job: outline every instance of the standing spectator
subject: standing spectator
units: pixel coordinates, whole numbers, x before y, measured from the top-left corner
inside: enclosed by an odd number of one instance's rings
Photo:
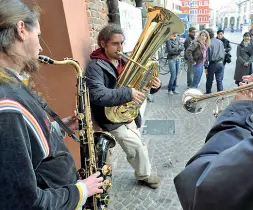
[[[186,56],[186,54],[184,54],[184,57],[188,67],[187,72],[187,88],[190,88],[191,87],[193,82],[193,78],[192,63],[191,64]],[[195,38],[196,32],[196,28],[194,27],[190,27],[189,30],[189,35],[186,39],[184,43],[184,48],[186,53],[187,48],[189,47],[191,43]]]
[[[211,45],[207,52],[207,61],[205,66],[207,67],[206,74],[207,74],[206,89],[206,94],[212,93],[211,92],[213,80],[215,75],[217,86],[217,91],[221,91],[223,90],[223,86],[222,82],[224,74],[224,68],[223,61],[225,56],[225,52],[223,42],[218,39],[214,38],[214,33],[212,29],[206,29],[206,30],[209,34],[211,41]]]
[[[231,61],[231,56],[230,52],[232,48],[231,47],[229,40],[227,40],[224,36],[224,31],[222,30],[218,30],[217,32],[217,36],[216,38],[222,41],[224,46],[225,52],[225,57],[223,62],[224,68],[226,63],[230,63]]]
[[[183,46],[180,42],[178,38],[176,33],[173,33],[170,37],[170,38],[166,43],[166,45],[168,53],[168,59],[170,71],[170,78],[168,86],[168,93],[171,95],[175,94],[179,94],[179,93],[176,89],[177,80],[177,76],[180,70],[180,54],[182,50],[183,52]]]
[[[253,28],[251,28],[249,32],[250,34],[251,40],[252,42],[253,36]]]
[[[243,81],[242,80],[242,76],[246,75],[250,75],[252,72],[252,68],[251,70],[253,58],[252,53],[252,44],[250,40],[250,34],[251,33],[247,32],[243,35],[243,40],[239,46],[238,44],[237,50],[237,54],[236,67],[235,71],[234,76],[235,83],[239,86],[239,82]]]
[[[204,64],[206,59],[206,55],[207,49],[210,45],[210,40],[209,35],[207,31],[203,30],[204,31],[201,31],[196,40],[193,41],[186,51],[186,53],[185,53],[188,60],[192,67],[193,75],[193,82],[191,87],[193,88],[197,88],[202,76],[204,68]]]

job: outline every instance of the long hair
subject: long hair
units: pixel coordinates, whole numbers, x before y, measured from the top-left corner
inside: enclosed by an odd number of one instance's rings
[[[210,37],[208,32],[206,30],[202,30],[198,35],[196,40],[200,42],[202,42],[201,37],[202,34],[204,33],[205,34],[207,38],[205,44],[207,48],[210,47],[211,43]]]
[[[0,0],[0,52],[5,54],[9,57],[11,58],[14,63],[18,63],[19,60],[22,59],[21,56],[12,52],[12,48],[15,43],[19,38],[17,31],[17,24],[19,21],[23,21],[25,25],[26,29],[30,31],[35,26],[39,20],[40,17],[39,8],[37,5],[33,7],[30,7],[26,4],[19,0]],[[5,77],[4,77],[0,75],[0,80],[5,80]]]

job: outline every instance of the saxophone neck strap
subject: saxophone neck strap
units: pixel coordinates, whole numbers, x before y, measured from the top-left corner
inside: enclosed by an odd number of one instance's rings
[[[36,103],[52,117],[59,125],[68,135],[68,136],[72,138],[76,141],[79,142],[79,140],[75,134],[60,118],[48,105],[44,100],[42,101],[41,99],[41,101],[36,98],[27,87],[18,77],[18,76],[13,73],[12,71],[8,70],[7,70],[8,72],[7,73],[16,79],[29,95],[33,98]],[[5,70],[6,72],[6,69]]]

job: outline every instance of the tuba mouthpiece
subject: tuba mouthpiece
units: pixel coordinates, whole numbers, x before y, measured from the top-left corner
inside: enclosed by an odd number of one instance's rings
[[[122,55],[124,54],[120,51],[117,51],[116,54],[118,55]]]

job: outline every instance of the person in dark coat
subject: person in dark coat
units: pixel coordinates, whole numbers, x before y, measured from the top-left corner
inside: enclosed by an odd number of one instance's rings
[[[160,184],[160,177],[151,174],[151,166],[149,161],[147,145],[141,138],[141,134],[137,127],[136,123],[140,125],[140,113],[135,123],[134,119],[124,123],[115,123],[110,121],[105,114],[105,107],[120,106],[132,101],[139,103],[145,98],[144,94],[134,88],[124,87],[116,88],[117,79],[123,70],[124,62],[121,58],[121,56],[117,54],[118,51],[122,51],[122,45],[124,41],[123,31],[117,24],[109,24],[100,31],[98,37],[98,44],[100,48],[92,52],[90,56],[91,60],[86,70],[87,86],[89,89],[92,114],[96,122],[102,129],[111,133],[116,139],[126,154],[128,161],[135,171],[135,176],[139,183],[145,184],[152,188],[158,188]],[[156,91],[160,88],[161,84],[160,80],[158,78],[154,78],[151,93]]]
[[[36,9],[25,4],[19,0],[2,0],[0,4],[0,110],[0,182],[0,210],[70,210],[81,210],[87,198],[95,194],[104,192],[100,188],[103,184],[103,177],[98,178],[100,172],[94,174],[88,177],[84,180],[78,180],[76,170],[74,158],[64,143],[63,139],[65,134],[60,128],[58,122],[51,122],[44,110],[39,104],[38,100],[42,100],[34,90],[33,93],[28,85],[28,89],[21,81],[23,73],[32,74],[39,70],[38,58],[39,54],[42,50],[39,39],[41,35],[39,20],[39,13]],[[77,119],[75,115],[63,119],[63,122],[72,128],[78,129]]]
[[[214,125],[208,134],[204,145],[188,162],[185,169],[176,176],[174,180],[176,190],[182,206],[184,210],[252,210],[253,208],[253,146],[253,98],[252,90],[247,91],[238,92],[233,101],[220,115],[217,119]],[[250,82],[253,82],[253,75],[243,77]]]
[[[235,71],[234,76],[235,83],[239,86],[239,82],[243,81],[242,80],[242,76],[251,74],[252,72],[252,60],[253,62],[252,48],[253,46],[250,41],[250,35],[247,31],[243,36],[243,40],[240,45],[237,46],[237,54],[236,67]]]
[[[216,38],[222,41],[224,46],[225,52],[225,57],[223,62],[224,68],[226,64],[226,63],[230,63],[231,61],[231,56],[230,52],[232,48],[230,44],[229,40],[224,37],[224,31],[222,30],[218,30],[217,32],[217,36]]]
[[[190,62],[189,61],[186,55],[186,53],[185,54],[184,52],[184,57],[187,64],[187,88],[190,88],[192,86],[193,80],[193,76],[192,63]],[[196,32],[196,28],[194,27],[190,27],[189,30],[189,34],[187,38],[185,39],[184,46],[185,52],[195,38]]]

